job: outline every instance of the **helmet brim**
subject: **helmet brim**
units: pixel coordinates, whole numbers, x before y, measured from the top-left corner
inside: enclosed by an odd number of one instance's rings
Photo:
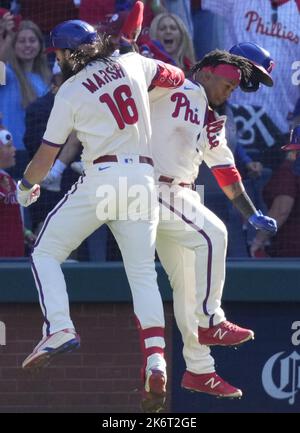
[[[259,65],[252,61],[251,62],[255,67],[256,71],[258,75],[259,81],[263,84],[269,87],[272,87],[274,83],[272,78],[268,72],[263,66]]]

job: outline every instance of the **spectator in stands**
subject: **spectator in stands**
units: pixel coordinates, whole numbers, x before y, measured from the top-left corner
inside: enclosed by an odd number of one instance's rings
[[[264,193],[265,199],[269,207],[268,215],[276,219],[278,224],[278,233],[273,239],[261,233],[257,234],[251,246],[251,257],[262,257],[266,256],[277,257],[300,257],[300,176],[294,173],[293,167],[296,159],[300,151],[300,125],[298,125],[292,130],[289,143],[281,148],[287,152],[285,159],[277,171],[273,175],[271,179],[265,188]]]
[[[16,150],[13,144],[12,134],[2,126],[0,126],[0,216],[0,257],[20,257],[24,256],[24,241],[29,242],[31,246],[35,239],[35,238],[29,230],[24,230],[21,210],[16,198],[16,184],[13,179],[5,170],[11,167],[15,164],[15,154]]]
[[[193,22],[191,14],[191,0],[164,0],[164,4],[168,12],[178,16],[181,18],[185,25],[191,38],[193,38],[194,33]]]
[[[299,88],[294,85],[293,75],[298,72],[294,70],[295,62],[299,60],[300,26],[300,1],[276,0],[253,0],[249,1],[233,0],[220,1],[216,0],[192,0],[202,6],[202,10],[208,10],[223,17],[226,23],[223,38],[224,47],[219,47],[226,49],[242,41],[247,41],[258,44],[273,54],[276,64],[273,74],[275,84],[273,90],[264,87],[256,94],[242,94],[238,91],[233,94],[230,102],[234,104],[234,115],[239,130],[240,142],[248,148],[258,149],[261,154],[259,159],[265,166],[276,168],[280,162],[281,158],[280,146],[285,143],[285,135],[290,131],[286,113],[291,113],[299,96]]]
[[[8,12],[0,19],[0,60],[5,61],[7,65],[6,72],[6,86],[0,86],[0,110],[3,114],[3,119],[4,123],[12,133],[14,138],[14,143],[17,150],[17,159],[18,169],[22,172],[27,162],[25,157],[23,137],[25,130],[25,108],[38,97],[46,93],[49,85],[51,75],[44,52],[43,37],[39,28],[32,21],[21,21],[18,28],[14,31],[15,24],[13,16]]]
[[[62,175],[70,161],[73,161],[76,156],[80,151],[81,144],[75,135],[72,133],[52,168],[52,174],[41,184],[42,190],[42,199],[33,204],[29,209],[31,217],[34,234],[38,234],[47,215],[54,207],[73,183],[77,180],[78,176],[69,169],[64,177],[63,187],[61,187]],[[26,110],[25,123],[26,127],[25,131],[24,140],[25,146],[28,152],[29,159],[32,159],[39,147],[43,137],[51,110],[53,106],[56,93],[63,80],[60,68],[55,64],[53,71],[53,76],[50,90],[47,94],[39,98],[30,104]]]
[[[228,48],[224,43],[223,29],[224,27],[224,18],[217,14],[213,13],[208,10],[201,9],[201,0],[191,0],[191,12],[193,23],[194,33],[193,40],[197,58],[201,58],[209,52],[217,47],[220,48]]]
[[[192,39],[182,20],[178,16],[167,13],[163,13],[156,16],[151,23],[149,34],[152,40],[157,40],[161,43],[163,48],[170,57],[174,60],[175,64],[185,71],[189,71],[195,62],[195,57]]]
[[[256,230],[252,231],[247,222],[243,220],[240,213],[233,207],[229,201],[225,199],[224,195],[218,186],[210,171],[204,166],[200,166],[199,182],[205,185],[205,204],[218,215],[227,226],[228,234],[228,257],[249,257],[248,248],[248,243],[255,236]],[[269,179],[272,173],[270,169],[264,167],[259,161],[255,161],[247,152],[245,148],[239,143],[231,105],[227,102],[216,109],[219,115],[227,115],[226,126],[226,137],[228,145],[234,155],[237,166],[242,176],[244,185],[248,194],[255,205],[257,209],[261,209],[264,213],[267,210],[262,197],[262,188]]]

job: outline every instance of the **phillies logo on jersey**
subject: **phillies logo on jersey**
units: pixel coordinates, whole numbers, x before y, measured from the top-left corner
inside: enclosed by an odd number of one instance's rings
[[[196,108],[193,110],[190,106],[190,102],[188,98],[185,94],[179,92],[175,92],[171,97],[171,101],[176,103],[175,109],[172,115],[173,119],[178,117],[180,113],[184,112],[184,120],[190,122],[194,124],[200,125],[200,121],[198,117],[198,109]]]
[[[218,137],[223,128],[225,123],[224,119],[220,120],[218,120],[207,125],[207,136],[210,147],[210,151],[213,148],[217,147],[220,143],[218,139]]]
[[[250,31],[253,30],[257,33],[259,33],[266,36],[270,36],[282,39],[288,40],[296,44],[300,43],[299,42],[299,36],[292,31],[286,29],[286,25],[279,22],[273,23],[268,23],[264,22],[262,17],[255,11],[250,11],[245,14],[245,18],[248,20],[247,24],[246,31]]]

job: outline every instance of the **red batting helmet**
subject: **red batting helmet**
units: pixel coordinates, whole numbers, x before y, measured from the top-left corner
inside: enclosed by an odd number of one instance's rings
[[[281,147],[282,150],[288,150],[286,151],[293,150],[300,150],[300,125],[298,125],[291,131],[290,136],[290,142],[287,144]]]

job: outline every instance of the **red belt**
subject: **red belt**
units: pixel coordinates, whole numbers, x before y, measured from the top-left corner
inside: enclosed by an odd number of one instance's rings
[[[118,162],[118,157],[115,155],[105,155],[103,156],[102,156],[93,161],[93,165],[94,164],[105,162],[105,163],[110,162]],[[139,156],[139,163],[143,163],[148,164],[152,166],[154,166],[153,160],[149,157],[143,156]],[[129,157],[128,160],[130,159]]]
[[[174,180],[174,178],[172,178],[165,176],[161,175],[158,180],[160,181],[158,182],[168,183],[172,184]],[[182,182],[177,184],[178,185],[182,187],[190,188],[191,189],[195,189],[195,184],[191,183],[186,183]]]

